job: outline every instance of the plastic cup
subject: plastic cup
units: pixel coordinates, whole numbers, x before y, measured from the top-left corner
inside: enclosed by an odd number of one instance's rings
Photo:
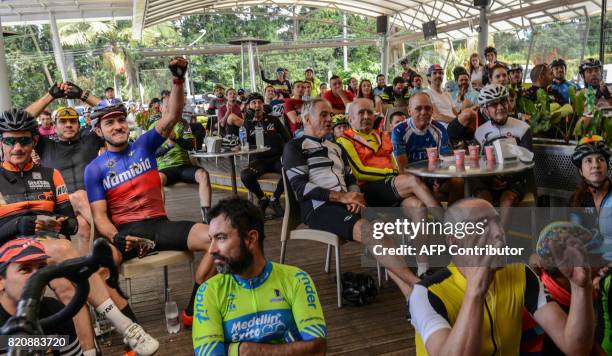
[[[478,160],[479,158],[479,146],[477,145],[470,145],[469,147],[468,145],[469,154],[469,158],[472,160]]]
[[[438,159],[438,148],[436,147],[427,147],[426,150],[429,163],[430,162],[436,162]]]
[[[457,167],[464,166],[465,156],[465,151],[464,149],[460,149],[458,150],[454,150],[455,163]]]
[[[485,152],[486,160],[490,162],[494,162],[495,160],[495,156],[494,147],[492,146],[485,146]]]

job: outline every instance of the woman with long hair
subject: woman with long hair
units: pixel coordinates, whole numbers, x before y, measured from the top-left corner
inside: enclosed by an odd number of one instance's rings
[[[374,105],[376,113],[382,113],[382,105],[380,101],[376,101],[374,95],[371,81],[367,79],[363,79],[359,84],[358,89],[357,98],[363,98],[370,99]]]
[[[470,58],[468,65],[468,71],[470,75],[470,81],[473,89],[478,90],[482,89],[483,83],[483,66],[482,61],[478,53],[473,53]]]

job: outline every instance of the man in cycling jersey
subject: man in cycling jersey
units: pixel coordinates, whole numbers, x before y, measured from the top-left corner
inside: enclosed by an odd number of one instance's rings
[[[47,264],[48,257],[42,244],[34,239],[22,237],[11,240],[0,247],[0,325],[4,324],[7,320],[16,315],[19,300],[22,295],[25,284],[32,275]],[[49,326],[42,330],[44,335],[48,337],[61,336],[68,336],[67,343],[53,354],[58,356],[83,355],[72,319],[62,323]],[[43,297],[39,304],[38,320],[52,315],[64,308],[63,304],[54,298]],[[0,355],[6,355],[8,351],[5,345],[0,345]],[[94,350],[92,355],[97,355]]]
[[[565,102],[570,102],[569,93],[569,88],[573,87],[577,90],[576,85],[566,80],[565,75],[566,75],[567,67],[566,63],[563,58],[559,58],[552,61],[550,65],[554,79],[553,77],[552,86],[551,84],[552,89],[557,91],[563,98]]]
[[[0,132],[2,136],[2,149],[4,160],[0,169],[0,244],[18,236],[39,234],[45,236],[61,234],[68,237],[75,234],[78,227],[63,178],[58,170],[40,166],[34,166],[30,157],[38,139],[38,126],[33,116],[25,110],[14,109],[0,113]],[[124,341],[142,355],[154,354],[159,345],[157,341],[149,336],[143,329],[126,315],[133,318],[133,314],[124,299],[117,299],[117,304],[110,298],[108,286],[97,273],[90,277],[90,292],[88,300],[102,316],[106,317],[124,337]],[[55,263],[80,256],[68,239],[50,238],[42,238],[41,242],[50,258],[48,263]],[[88,308],[82,308],[74,318],[82,348],[87,352],[94,349],[94,340]],[[61,301],[68,303],[74,295],[75,291],[74,287],[67,279],[56,279],[49,284]]]
[[[612,95],[605,82],[603,79],[603,67],[600,61],[596,59],[590,58],[580,63],[579,70],[580,74],[585,84],[585,88],[592,88],[595,92],[596,98],[598,101],[598,105],[600,106],[599,102],[606,103],[608,105],[612,105]]]
[[[219,202],[211,211],[210,237],[212,241],[210,249],[218,274],[207,281],[199,288],[196,298],[194,321],[192,336],[195,355],[271,355],[304,356],[325,354],[327,330],[322,310],[314,283],[307,273],[295,267],[271,262],[265,258],[263,247],[265,237],[263,216],[257,207],[246,200],[234,197]]]
[[[283,168],[287,175],[288,181],[300,204],[300,209],[303,222],[313,229],[326,231],[336,235],[345,241],[356,241],[370,249],[373,245],[371,230],[372,223],[361,218],[361,212],[366,206],[364,194],[360,193],[359,187],[352,173],[350,164],[340,145],[334,142],[325,140],[326,136],[332,132],[331,106],[326,100],[318,98],[304,105],[302,116],[305,132],[304,136],[292,139],[285,146],[282,159]],[[391,271],[391,278],[399,278],[407,284],[408,288],[419,280],[401,260],[379,261]]]
[[[155,152],[171,134],[174,126],[181,117],[184,101],[183,84],[188,62],[179,56],[171,61],[169,67],[173,77],[173,85],[167,108],[154,128],[141,135],[134,143],[129,143],[128,138],[129,132],[124,105],[105,107],[93,113],[96,121],[96,132],[107,142],[107,151],[89,164],[85,170],[85,185],[98,232],[115,245],[114,258],[118,264],[125,260],[146,254],[152,245],[149,243],[144,244],[141,239],[153,240],[155,251],[171,250],[208,251],[210,243],[206,237],[208,233],[208,225],[186,221],[170,221],[167,217],[162,197],[160,180],[155,159]],[[206,254],[198,267],[191,301],[183,315],[183,323],[191,326],[192,314],[192,301],[198,286],[213,272],[211,255]]]
[[[422,92],[414,94],[410,99],[409,106],[410,118],[405,121],[398,124],[393,128],[392,133],[393,152],[397,161],[399,172],[402,174],[410,163],[428,159],[426,149],[430,147],[437,147],[439,155],[450,155],[452,151],[447,131],[443,125],[437,121],[432,119],[433,110],[434,112],[432,101],[427,93]],[[443,192],[448,194],[448,202],[451,203],[459,199],[463,196],[463,179],[459,178],[453,178],[444,180],[428,180],[426,184],[433,190],[435,194],[440,194]]]
[[[194,184],[198,184],[198,191],[203,222],[207,224],[209,220],[208,213],[211,205],[212,193],[208,172],[203,168],[192,165],[189,152],[194,149],[195,140],[189,124],[185,119],[181,118],[175,125],[169,137],[155,152],[156,160],[162,186],[171,186],[179,182]],[[162,111],[166,110],[169,99],[167,96],[162,102]],[[157,120],[152,122],[148,129],[153,129],[157,123]]]
[[[409,299],[411,319],[416,331],[416,343],[417,355],[455,354],[460,355],[491,355],[495,354],[514,355],[519,354],[523,314],[529,313],[564,354],[587,354],[592,348],[595,321],[592,303],[592,289],[590,270],[586,267],[584,251],[568,244],[565,255],[555,261],[569,281],[572,292],[571,306],[567,315],[557,304],[551,301],[535,273],[525,264],[503,264],[501,260],[489,255],[479,256],[453,255],[451,264],[416,285]],[[445,221],[452,224],[471,222],[485,224],[484,233],[468,234],[461,238],[447,234],[447,246],[472,248],[489,244],[498,247],[506,247],[505,234],[495,209],[486,201],[474,198],[468,198],[458,202],[447,211]]]
[[[40,158],[40,162],[43,166],[58,169],[64,179],[70,197],[70,201],[77,216],[79,230],[73,243],[81,255],[87,254],[89,250],[90,226],[89,222],[92,218],[84,183],[84,170],[86,165],[98,156],[99,149],[104,146],[104,141],[92,131],[82,136],[79,130],[79,121],[78,114],[73,107],[61,107],[54,111],[54,122],[56,130],[57,140],[41,137],[36,144],[35,151]],[[56,90],[54,86],[48,92],[26,109],[31,115],[36,116],[55,100],[66,97],[65,92]],[[69,91],[71,98],[78,98],[94,108],[100,103],[100,99],[84,91],[73,83],[61,83],[59,87]]]
[[[481,91],[478,99],[481,113],[490,120],[478,127],[475,133],[475,138],[481,146],[481,151],[488,145],[499,139],[514,139],[518,145],[532,151],[532,135],[530,126],[524,122],[509,116],[509,93],[505,86],[491,84],[484,87]],[[484,199],[490,202],[498,201],[500,207],[509,207],[516,206],[524,196],[526,187],[526,174],[519,173],[511,176],[500,176],[478,179],[473,194],[477,197]],[[504,224],[509,216],[504,214]]]
[[[353,174],[356,178],[360,187],[360,191],[363,192],[366,205],[370,207],[388,207],[399,206],[403,207],[413,221],[419,221],[426,218],[427,211],[422,208],[439,208],[440,204],[435,199],[425,183],[418,178],[410,174],[398,174],[397,168],[392,159],[393,147],[389,133],[379,133],[373,129],[374,115],[374,108],[371,100],[361,98],[354,101],[350,108],[349,120],[351,127],[344,131],[342,136],[335,140],[342,147],[349,161]],[[419,258],[417,275],[423,275],[428,269],[427,258]],[[425,242],[426,236],[420,233],[416,240],[416,245],[420,248]]]

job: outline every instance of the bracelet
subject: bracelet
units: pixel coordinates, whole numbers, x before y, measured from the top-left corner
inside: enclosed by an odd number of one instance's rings
[[[90,92],[88,89],[87,92],[86,90],[81,98],[81,101],[86,102],[86,101],[88,98],[90,94]]]
[[[183,79],[185,78],[173,78],[173,84],[183,84],[185,80]]]

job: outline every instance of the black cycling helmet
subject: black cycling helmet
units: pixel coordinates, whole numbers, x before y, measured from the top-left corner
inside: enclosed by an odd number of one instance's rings
[[[579,73],[582,75],[586,69],[595,68],[603,68],[601,62],[598,60],[593,58],[589,58],[581,63],[579,67]]]
[[[567,66],[565,60],[561,58],[560,58],[553,60],[550,65],[550,69],[551,68],[559,66],[563,66],[566,70],[567,68]]]
[[[103,107],[97,106],[94,110],[91,116],[92,122],[92,126],[98,126],[102,119],[118,116],[127,116],[127,111],[124,105],[121,103],[116,105],[111,105]]]
[[[263,102],[265,101],[263,96],[259,93],[255,92],[248,95],[246,102],[247,107],[249,105],[251,101],[257,100],[261,100]]]
[[[29,131],[34,134],[38,133],[38,124],[36,120],[30,113],[23,109],[10,109],[12,110],[7,110],[0,113],[0,133],[8,132],[23,131]]]
[[[587,139],[583,139],[580,144],[576,146],[575,150],[572,156],[572,162],[576,167],[581,168],[582,160],[587,156],[593,154],[602,154],[607,162],[610,160],[611,154],[610,150],[602,139],[593,139],[589,138]]]
[[[347,272],[342,275],[342,298],[351,304],[358,306],[369,304],[376,298],[378,291],[374,280],[370,275],[364,274],[356,274],[349,272]]]

